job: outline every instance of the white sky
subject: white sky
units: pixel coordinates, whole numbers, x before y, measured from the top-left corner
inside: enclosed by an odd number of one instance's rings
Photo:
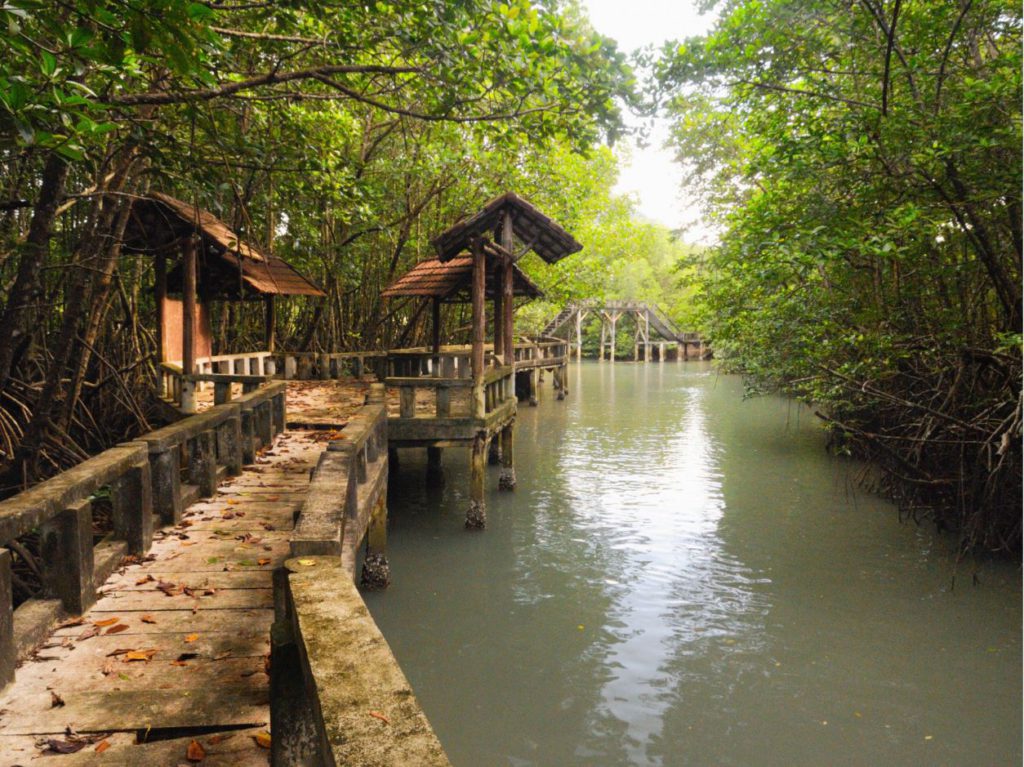
[[[645,216],[673,228],[690,227],[683,237],[689,243],[709,243],[715,237],[701,221],[695,202],[681,187],[681,169],[674,162],[672,152],[661,147],[668,136],[667,120],[658,119],[646,148],[631,147],[631,161],[623,161],[617,193],[634,193],[639,201],[639,210]],[[693,0],[581,0],[597,32],[618,40],[621,49],[628,52],[646,45],[658,47],[667,40],[681,39],[706,32],[714,20],[712,13],[701,17]]]

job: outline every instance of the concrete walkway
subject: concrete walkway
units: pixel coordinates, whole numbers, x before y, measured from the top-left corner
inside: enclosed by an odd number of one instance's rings
[[[43,647],[17,670],[16,681],[0,695],[0,767],[38,763],[55,752],[64,754],[54,764],[176,765],[183,763],[242,766],[269,764],[269,630],[274,617],[272,572],[289,556],[288,536],[308,486],[309,473],[325,446],[311,431],[284,433],[256,463],[220,487],[215,497],[188,507],[179,526],[160,530],[149,554],[141,561],[128,561],[103,585],[96,605],[81,619],[57,629]]]

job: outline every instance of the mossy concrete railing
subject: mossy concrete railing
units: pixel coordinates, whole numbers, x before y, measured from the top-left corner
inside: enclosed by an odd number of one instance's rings
[[[275,383],[233,401],[110,449],[62,473],[0,503],[0,688],[13,680],[16,664],[43,640],[54,624],[65,617],[82,615],[97,599],[96,591],[127,554],[144,555],[151,547],[155,518],[166,524],[180,521],[182,509],[197,498],[212,495],[223,476],[240,472],[243,464],[252,462],[259,447],[269,444],[285,423],[285,383]],[[12,542],[32,531],[40,533],[43,593],[13,609]],[[112,510],[112,532],[96,544],[93,540],[93,502],[108,491]],[[183,479],[182,461],[188,467]]]
[[[348,377],[360,378],[370,373],[381,379],[385,376],[386,353],[377,351],[352,351],[350,352],[276,352],[274,357],[278,364],[277,370],[286,380],[330,380]]]
[[[284,570],[281,615],[272,629],[271,687],[272,761],[275,767],[365,765],[380,767],[450,767],[450,763],[381,632],[372,619],[350,575],[337,556],[288,559]]]
[[[379,765],[439,767],[450,765],[384,638],[370,616],[354,583],[358,549],[365,539],[367,551],[361,581],[371,587],[387,586],[388,572],[386,556],[387,420],[384,385],[372,384],[364,407],[347,423],[340,440],[332,441],[315,470],[291,540],[292,558],[278,574],[275,584],[276,621],[272,630],[271,686],[272,760],[273,765]]]

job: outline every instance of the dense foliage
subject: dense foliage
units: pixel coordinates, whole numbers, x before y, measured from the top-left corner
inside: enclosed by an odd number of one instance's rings
[[[586,195],[613,176],[614,162],[606,150],[578,158],[621,132],[620,109],[633,98],[633,73],[613,42],[596,34],[576,9],[557,2],[466,0],[455,2],[186,2],[182,0],[71,0],[60,3],[14,0],[0,6],[0,137],[0,459],[10,488],[149,426],[154,339],[151,259],[121,254],[120,241],[132,196],[156,189],[212,210],[247,238],[295,263],[327,288],[326,301],[287,301],[278,320],[280,347],[338,350],[393,342],[420,333],[412,305],[381,303],[379,290],[413,261],[429,255],[429,239],[496,193],[512,188],[559,202],[555,214],[574,226]],[[214,308],[218,352],[250,347],[260,339],[258,306],[226,304]],[[547,163],[571,157],[579,188],[571,189]]]
[[[882,484],[912,515],[933,514],[940,524],[960,529],[965,544],[1019,552],[1021,541],[1021,7],[1003,0],[853,1],[729,0],[713,33],[666,49],[659,76],[676,123],[673,141],[726,233],[710,261],[700,302],[717,354],[746,375],[753,390],[784,389],[818,404],[844,448],[867,452],[887,470]]]

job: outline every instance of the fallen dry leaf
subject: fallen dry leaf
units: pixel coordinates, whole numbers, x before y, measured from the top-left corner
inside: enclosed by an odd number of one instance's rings
[[[94,751],[101,754],[110,748],[110,742],[107,740],[102,740],[95,747]]]
[[[54,753],[63,754],[69,754],[78,752],[88,744],[84,741],[67,741],[54,739],[50,739],[45,742],[46,750]]]
[[[105,619],[98,621],[94,621],[93,625],[100,628],[113,625],[117,623],[119,619],[118,617],[110,617],[112,618]]]
[[[210,745],[217,745],[235,736],[232,734],[218,734],[214,735],[207,740]]]
[[[270,563],[272,561],[268,558],[261,558],[257,560],[257,564],[260,566],[264,566]]]
[[[199,742],[193,739],[189,744],[186,751],[186,758],[192,762],[201,762],[206,756],[205,750]]]
[[[370,711],[369,714],[370,716],[380,720],[386,724],[390,724],[390,719],[382,713],[378,711]]]
[[[126,624],[119,624],[111,627],[105,632],[105,635],[109,635],[119,633],[125,631],[130,627]]]
[[[141,661],[150,661],[156,653],[157,649],[147,649],[145,650],[135,650],[127,652],[124,657],[124,662]]]
[[[77,641],[83,641],[90,638],[97,636],[99,634],[99,630],[96,626],[91,626],[85,630],[80,634],[76,638]]]
[[[193,633],[185,637],[184,640],[187,643],[193,643],[199,638],[198,634]]]
[[[65,704],[65,702],[60,695],[55,692],[56,691],[50,690],[51,698],[51,708],[63,707]]]
[[[137,580],[135,584],[137,586],[139,586],[149,582],[153,581],[154,579],[152,575],[146,575],[145,577]]]
[[[271,735],[266,732],[260,732],[253,737],[257,745],[262,748],[269,749],[271,748]]]
[[[142,616],[140,620],[144,623],[151,624],[155,624],[156,620],[152,616],[147,614],[147,615]]]

